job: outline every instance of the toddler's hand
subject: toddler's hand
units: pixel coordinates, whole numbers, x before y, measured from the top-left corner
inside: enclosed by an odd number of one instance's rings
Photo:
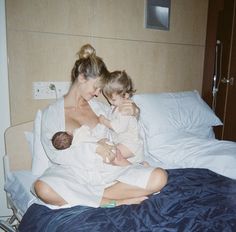
[[[131,164],[127,159],[123,157],[119,149],[116,149],[116,154],[115,158],[112,162],[113,165],[118,166],[127,166]]]
[[[140,113],[140,109],[138,107],[132,100],[128,99],[124,101],[118,108],[119,112],[121,112],[122,115],[134,116],[134,117],[138,118]]]

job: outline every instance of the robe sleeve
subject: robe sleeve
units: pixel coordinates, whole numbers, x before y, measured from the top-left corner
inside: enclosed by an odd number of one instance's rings
[[[96,152],[97,143],[86,143],[82,145],[78,146],[73,146],[67,149],[63,150],[58,150],[54,148],[51,141],[52,137],[56,132],[61,131],[65,131],[64,114],[64,102],[59,102],[50,106],[44,110],[42,115],[41,130],[41,141],[44,149],[48,157],[52,163],[68,165],[74,165],[78,161],[84,160],[84,162],[91,161],[89,162],[97,161],[95,160],[101,157],[94,153]]]
[[[117,114],[117,117],[111,120],[111,125],[113,130],[117,133],[122,133],[128,130],[128,127],[131,121],[136,120],[133,116],[127,116],[119,114],[118,116]]]

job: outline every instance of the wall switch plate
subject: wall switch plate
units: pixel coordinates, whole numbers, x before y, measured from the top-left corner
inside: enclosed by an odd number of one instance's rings
[[[53,82],[33,82],[32,89],[33,99],[56,99],[61,97],[64,95],[68,92],[70,86],[70,82],[55,82],[51,81]]]

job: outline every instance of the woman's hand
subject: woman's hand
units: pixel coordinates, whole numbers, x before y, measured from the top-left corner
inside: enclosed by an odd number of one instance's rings
[[[124,115],[133,116],[137,118],[139,117],[140,109],[138,107],[132,100],[128,99],[126,100],[125,100],[123,104],[118,107],[119,112]]]
[[[106,139],[102,139],[97,142],[98,144],[98,145],[96,149],[96,153],[97,153],[103,158],[103,162],[106,163],[110,163],[115,160],[116,154],[116,149],[114,145],[112,145],[108,144],[108,140]]]

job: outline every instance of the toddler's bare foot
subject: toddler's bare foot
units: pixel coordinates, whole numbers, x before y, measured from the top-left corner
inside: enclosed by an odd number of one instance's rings
[[[150,165],[147,161],[143,161],[141,164],[145,167],[150,167]]]
[[[112,163],[113,165],[120,166],[127,166],[131,164],[127,159],[122,156],[120,151],[118,148],[116,151],[116,156]]]

